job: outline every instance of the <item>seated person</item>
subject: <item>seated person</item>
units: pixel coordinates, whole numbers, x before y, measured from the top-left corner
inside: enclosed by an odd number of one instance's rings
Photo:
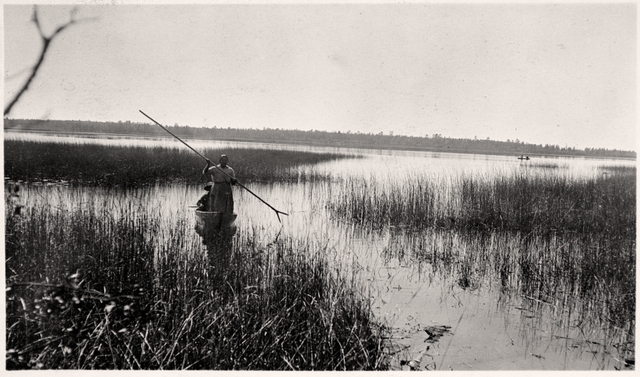
[[[204,189],[204,190],[208,192],[205,194],[198,200],[197,205],[197,209],[201,211],[209,211],[210,207],[209,202],[210,204],[210,192],[212,185],[213,187],[213,182],[209,182],[205,184]]]

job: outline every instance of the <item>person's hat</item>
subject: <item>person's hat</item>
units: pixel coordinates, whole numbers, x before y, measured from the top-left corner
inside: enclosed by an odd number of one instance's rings
[[[204,191],[205,190],[209,191],[213,185],[213,182],[207,182],[204,187]]]

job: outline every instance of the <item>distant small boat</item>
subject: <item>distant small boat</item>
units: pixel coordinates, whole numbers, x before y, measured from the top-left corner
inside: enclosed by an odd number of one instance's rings
[[[520,160],[530,160],[529,156],[525,156],[527,157],[521,155],[521,156],[517,158]]]
[[[196,224],[195,229],[198,234],[203,237],[207,236],[208,237],[218,234],[225,233],[233,233],[235,230],[235,221],[237,217],[236,213],[228,214],[230,213],[213,212],[196,210]]]

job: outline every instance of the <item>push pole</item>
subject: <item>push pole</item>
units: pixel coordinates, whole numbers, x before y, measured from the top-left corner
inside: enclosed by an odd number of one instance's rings
[[[209,163],[212,163],[209,159],[197,151],[181,139],[159,123],[146,114],[141,110],[139,112],[152,121],[175,138],[181,142],[194,152],[204,159]],[[287,215],[288,217],[288,213],[283,212],[276,209],[245,186],[236,180],[236,184],[243,188],[262,202],[275,212],[277,216],[280,223],[281,223],[280,214]],[[230,178],[234,178],[214,164],[213,166],[228,177]]]

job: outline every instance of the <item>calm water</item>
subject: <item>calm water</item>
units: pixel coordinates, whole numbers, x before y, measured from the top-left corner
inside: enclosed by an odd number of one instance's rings
[[[500,291],[488,276],[477,288],[463,288],[456,284],[456,276],[439,269],[414,253],[418,240],[430,239],[435,243],[455,243],[456,247],[466,248],[465,240],[433,229],[426,229],[417,235],[391,229],[378,232],[369,232],[351,224],[336,220],[325,208],[326,201],[340,189],[344,178],[364,178],[382,187],[389,182],[409,184],[417,177],[427,177],[439,183],[443,190],[453,190],[459,176],[468,175],[489,179],[517,172],[532,174],[560,174],[575,178],[599,176],[607,172],[601,166],[624,165],[635,166],[635,161],[553,157],[519,161],[516,157],[376,150],[361,150],[250,143],[188,141],[196,149],[206,147],[235,148],[270,148],[341,153],[364,157],[325,163],[312,167],[301,167],[331,175],[332,181],[300,184],[252,184],[249,188],[276,208],[289,213],[280,224],[271,210],[248,193],[237,188],[235,192],[238,231],[253,234],[258,242],[267,244],[278,237],[288,237],[313,244],[330,255],[336,266],[355,279],[371,299],[375,313],[394,329],[394,337],[399,346],[396,363],[398,370],[400,360],[420,359],[421,367],[449,370],[542,369],[611,369],[624,366],[614,348],[601,346],[607,343],[607,333],[596,328],[579,328],[566,324],[558,309],[532,299]],[[133,202],[137,211],[146,211],[161,218],[167,233],[177,221],[195,222],[189,205],[193,205],[203,192],[200,187],[180,185],[158,187],[121,193],[104,191],[105,200],[115,205]],[[185,147],[176,141],[163,139],[94,138],[90,139],[6,133],[5,138],[105,144]],[[25,202],[53,204],[72,201],[70,189],[59,186],[29,186],[24,195]],[[423,327],[450,325],[451,331],[434,344],[428,343]],[[233,156],[230,152],[230,163],[233,167]]]

